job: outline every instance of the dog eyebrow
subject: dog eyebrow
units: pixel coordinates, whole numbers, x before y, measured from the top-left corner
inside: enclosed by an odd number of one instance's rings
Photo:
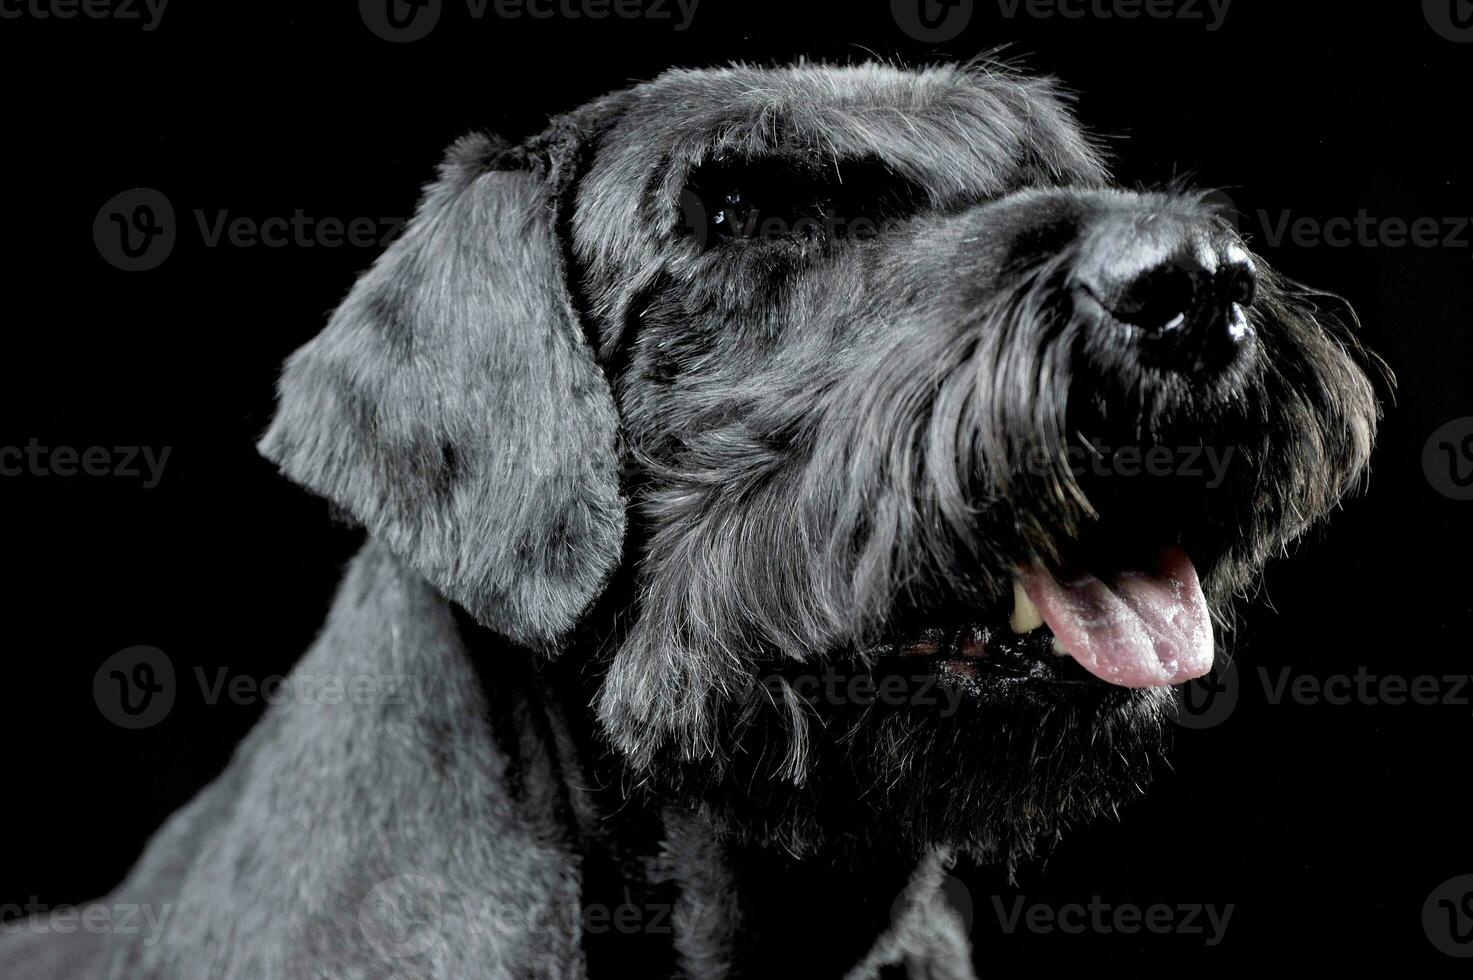
[[[667,159],[666,179],[652,178],[650,190],[654,195],[679,194],[694,187],[710,186],[718,176],[735,177],[743,168],[780,186],[786,181],[809,187],[826,186],[844,192],[850,209],[872,195],[884,218],[913,212],[921,206],[944,208],[986,200],[1025,185],[1049,181],[1035,159],[1034,134],[998,120],[969,139],[957,128],[938,125],[935,119],[908,116],[896,107],[869,107],[869,113],[886,115],[886,122],[900,122],[899,130],[866,123],[850,110],[834,115],[849,127],[840,134],[813,132],[814,120],[790,119],[780,112],[708,132],[698,143]],[[681,179],[681,162],[688,165]]]
[[[836,183],[845,181],[844,168],[854,162],[883,162],[891,172],[928,191],[934,205],[956,198],[992,197],[1032,183],[1093,183],[1105,173],[1089,142],[1057,103],[1017,105],[1018,93],[983,86],[954,89],[947,99],[908,104],[897,102],[791,104],[767,103],[741,106],[718,120],[700,118],[699,106],[691,110],[696,131],[678,136],[672,162],[688,161],[699,167],[716,160],[778,161],[811,176],[828,166]]]
[[[838,155],[829,152],[800,149],[777,149],[772,151],[740,155],[717,155],[702,161],[690,168],[688,182],[697,177],[709,178],[721,174],[770,174],[775,177],[788,176],[812,182],[841,185],[857,176],[868,177],[883,174],[896,180],[908,180],[875,155],[850,154]]]

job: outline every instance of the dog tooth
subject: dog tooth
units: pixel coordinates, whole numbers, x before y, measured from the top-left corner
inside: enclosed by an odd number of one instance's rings
[[[1068,656],[1068,651],[1057,637],[1053,637],[1051,644],[1053,653],[1057,656]]]
[[[1015,633],[1021,634],[1030,632],[1042,626],[1044,620],[1027,594],[1021,583],[1014,581],[1014,608],[1010,617],[1010,628]]]

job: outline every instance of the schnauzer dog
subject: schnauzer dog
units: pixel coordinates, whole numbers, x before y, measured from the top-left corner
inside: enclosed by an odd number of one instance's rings
[[[1140,791],[1163,749],[1175,685],[1208,672],[1230,601],[1361,478],[1380,413],[1367,357],[1312,298],[1265,267],[1199,193],[1119,190],[1055,84],[995,64],[904,70],[871,66],[677,70],[569,113],[520,146],[477,135],[454,144],[407,230],[360,279],[323,332],[288,360],[263,454],[367,530],[321,636],[296,670],[318,677],[404,679],[397,695],[275,705],[223,775],[162,829],[113,899],[168,916],[156,934],[35,929],[4,947],[5,974],[145,978],[570,977],[638,969],[646,976],[971,976],[967,931],[943,884],[954,859],[1017,863]]]

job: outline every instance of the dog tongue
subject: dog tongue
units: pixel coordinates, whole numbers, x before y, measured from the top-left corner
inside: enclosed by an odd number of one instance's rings
[[[1039,564],[1023,569],[1023,588],[1064,649],[1095,677],[1124,687],[1148,687],[1178,684],[1207,673],[1213,665],[1214,644],[1208,608],[1194,567],[1184,550],[1174,547],[1163,553],[1156,572],[1128,571],[1116,574],[1107,582],[1091,574],[1071,576],[1062,582]]]

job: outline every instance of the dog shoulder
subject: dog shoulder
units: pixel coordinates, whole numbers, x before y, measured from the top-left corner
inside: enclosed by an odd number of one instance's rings
[[[486,975],[573,976],[583,972],[577,925],[578,872],[554,813],[535,802],[557,795],[530,791],[527,784],[558,778],[551,770],[529,771],[525,754],[497,742],[485,695],[447,602],[378,545],[371,544],[353,561],[321,636],[281,687],[273,705],[220,777],[158,832],[125,883],[100,905],[136,908],[136,929],[97,936],[46,936],[47,943],[12,943],[0,948],[0,973],[6,976],[253,977],[404,976],[458,978]]]

